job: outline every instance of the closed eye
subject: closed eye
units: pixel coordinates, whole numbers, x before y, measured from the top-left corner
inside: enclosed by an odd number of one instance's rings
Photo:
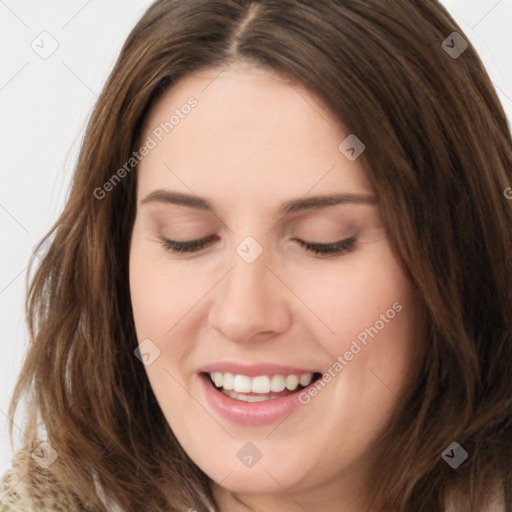
[[[299,239],[294,239],[303,247],[307,250],[316,254],[329,255],[339,255],[347,253],[353,250],[357,240],[357,236],[353,236],[347,239],[327,244],[314,243],[310,242],[306,242]],[[201,250],[210,244],[216,237],[214,235],[206,238],[183,242],[171,240],[164,237],[159,237],[162,245],[165,249],[175,253],[193,253]]]
[[[299,239],[294,239],[302,246],[306,248],[306,250],[313,252],[317,254],[331,255],[335,255],[344,254],[349,252],[354,249],[355,244],[357,240],[356,236],[349,237],[351,238],[327,244],[323,244],[307,242],[303,241]]]

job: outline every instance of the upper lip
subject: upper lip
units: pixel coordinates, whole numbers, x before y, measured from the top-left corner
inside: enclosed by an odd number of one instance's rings
[[[238,362],[222,361],[206,364],[199,369],[200,374],[203,372],[208,373],[212,372],[231,373],[235,375],[244,375],[250,377],[254,377],[264,375],[302,375],[308,373],[320,373],[316,370],[308,368],[302,368],[270,363],[243,364]]]

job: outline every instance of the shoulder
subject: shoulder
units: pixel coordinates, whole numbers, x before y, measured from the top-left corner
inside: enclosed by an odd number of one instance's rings
[[[72,493],[66,491],[58,481],[48,462],[55,463],[48,456],[49,447],[44,443],[38,441],[32,443],[17,452],[11,462],[11,468],[0,478],[0,512],[40,512],[61,511],[72,512],[84,509],[82,505]]]

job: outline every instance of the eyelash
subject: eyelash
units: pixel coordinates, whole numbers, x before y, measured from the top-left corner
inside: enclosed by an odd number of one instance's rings
[[[354,248],[357,239],[356,235],[341,241],[328,244],[309,243],[298,239],[294,239],[308,251],[318,254],[331,256],[345,254],[351,252]],[[164,237],[160,237],[162,245],[165,249],[177,253],[191,253],[199,251],[207,245],[214,238],[212,237],[191,241],[189,242],[179,242],[168,239]]]

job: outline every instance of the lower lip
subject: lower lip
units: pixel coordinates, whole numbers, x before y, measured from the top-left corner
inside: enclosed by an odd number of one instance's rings
[[[247,402],[231,398],[216,389],[210,379],[206,374],[198,374],[205,392],[207,399],[214,409],[228,420],[241,424],[259,425],[270,424],[277,422],[284,418],[302,404],[298,399],[299,394],[307,388],[287,396],[277,398],[258,402]]]

